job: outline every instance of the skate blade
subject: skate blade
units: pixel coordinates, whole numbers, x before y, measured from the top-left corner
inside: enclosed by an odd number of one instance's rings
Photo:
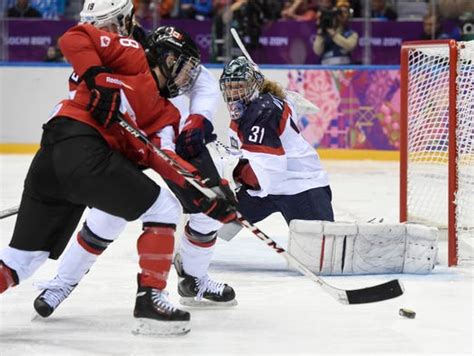
[[[31,320],[29,321],[34,322],[40,322],[44,320],[45,318],[40,315],[35,311],[36,312],[33,312],[31,316]]]
[[[135,324],[131,332],[136,335],[144,335],[163,336],[184,335],[190,331],[190,321],[159,321],[150,319],[142,318],[135,318]]]
[[[223,308],[236,306],[238,303],[236,299],[230,300],[232,301],[222,302],[217,302],[205,299],[197,300],[196,298],[190,297],[181,297],[179,301],[181,305],[186,306],[194,307],[211,308],[216,308],[223,307]]]

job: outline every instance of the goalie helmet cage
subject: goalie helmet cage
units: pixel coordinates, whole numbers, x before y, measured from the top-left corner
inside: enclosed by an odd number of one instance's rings
[[[400,182],[400,221],[418,222],[448,230],[448,265],[452,266],[465,259],[472,260],[471,244],[474,240],[474,42],[459,42],[452,40],[437,40],[432,41],[411,41],[402,43],[401,56]]]

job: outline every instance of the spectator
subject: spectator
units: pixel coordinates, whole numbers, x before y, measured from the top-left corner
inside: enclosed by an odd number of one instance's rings
[[[371,3],[371,17],[374,18],[382,20],[397,20],[398,16],[397,12],[387,5],[386,0],[372,0]]]
[[[284,3],[280,0],[257,0],[257,1],[261,6],[263,13],[264,21],[267,22],[271,22],[280,19],[282,8],[283,10]]]
[[[423,17],[423,32],[420,39],[424,40],[441,39],[447,39],[451,37],[446,33],[441,30],[441,25],[436,15],[428,14]]]
[[[256,1],[242,0],[234,0],[231,6],[229,7],[223,12],[222,17],[224,24],[228,24],[230,21],[231,27],[236,29],[241,38],[250,37],[250,42],[248,45],[248,49],[255,49],[260,47],[259,41],[261,32],[261,28],[263,24],[263,11],[260,4]]]
[[[281,13],[281,18],[284,20],[310,21],[316,20],[317,8],[317,1],[313,0],[294,0],[290,1],[285,1],[284,8]]]
[[[437,0],[437,8],[441,17],[451,19],[457,19],[463,14],[469,12],[474,12],[474,0]]]
[[[460,36],[462,41],[470,41],[474,40],[474,12],[467,12],[463,14],[462,14],[459,19],[460,23]]]
[[[317,19],[316,23],[318,28],[316,37],[313,45],[313,49],[316,54],[321,57],[321,63],[324,65],[343,65],[352,63],[351,53],[357,45],[359,37],[357,33],[349,28],[349,19],[351,15],[351,9],[348,0],[338,0],[335,9],[321,11],[321,17]]]
[[[173,10],[175,4],[175,0],[162,0],[158,1],[150,0],[133,0],[134,4],[135,14],[138,20],[142,21],[143,20],[149,20],[153,19],[156,4],[159,4],[159,12],[157,12],[158,18],[169,18],[171,13]]]
[[[46,62],[64,62],[64,58],[61,52],[57,46],[51,46],[49,47],[48,48],[45,57],[43,61]]]
[[[201,21],[207,18],[210,18],[212,14],[213,2],[212,0],[180,0],[180,6],[179,17],[182,18],[201,20]]]
[[[211,62],[225,62],[225,53],[226,55],[224,36],[226,27],[224,23],[222,18],[224,13],[231,2],[231,0],[213,0],[213,12],[211,36],[212,41],[211,46]]]
[[[366,1],[364,0],[350,0],[351,7],[353,10],[353,17],[355,18],[359,18],[364,16],[363,11],[362,3]]]
[[[26,17],[31,18],[38,18],[42,17],[42,15],[39,11],[29,5],[29,0],[16,0],[16,1],[15,5],[9,8],[7,12],[7,17],[14,18],[22,18]]]
[[[318,9],[318,10],[316,14],[316,23],[318,23],[321,16],[324,11],[328,11],[332,10],[335,6],[335,0],[319,0]]]

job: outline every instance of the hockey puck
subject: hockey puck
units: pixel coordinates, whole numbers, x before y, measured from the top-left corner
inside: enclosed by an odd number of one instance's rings
[[[405,308],[401,308],[399,311],[399,315],[406,318],[413,319],[414,319],[416,315],[415,311]]]

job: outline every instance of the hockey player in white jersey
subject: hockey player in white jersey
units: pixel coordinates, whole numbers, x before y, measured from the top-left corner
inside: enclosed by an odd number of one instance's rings
[[[228,107],[231,118],[229,133],[232,154],[226,153],[221,145],[211,142],[207,146],[222,177],[232,182],[231,186],[236,187],[238,200],[237,208],[248,221],[255,223],[276,212],[281,213],[288,224],[293,219],[334,221],[328,176],[322,167],[317,153],[301,135],[294,121],[296,117],[295,110],[284,92],[278,84],[264,78],[261,72],[257,69],[244,57],[238,57],[225,66],[220,81],[220,88]],[[188,239],[184,239],[176,253],[174,263],[178,273],[195,276],[206,275],[213,253],[213,246],[190,244]],[[240,224],[232,223],[220,228],[216,235],[228,240],[239,230]],[[216,229],[223,224],[204,216],[200,221],[203,227],[208,223]],[[183,296],[183,289],[185,280],[179,284],[179,292]]]

